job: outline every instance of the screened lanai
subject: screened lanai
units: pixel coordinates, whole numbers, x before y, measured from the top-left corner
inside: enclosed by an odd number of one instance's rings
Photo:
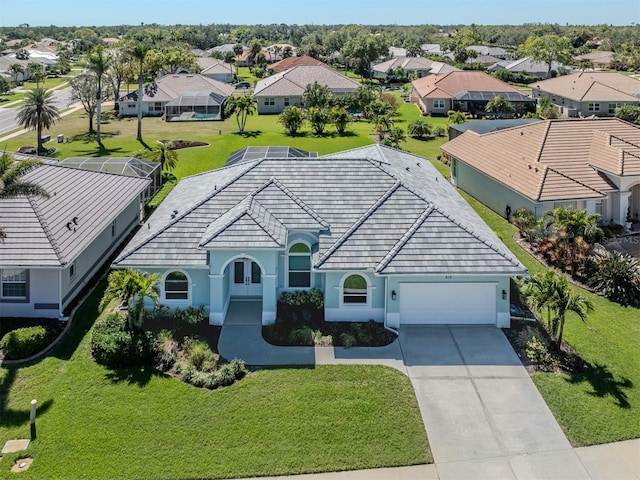
[[[165,106],[165,121],[202,121],[223,120],[222,112],[224,103],[228,97],[211,92],[192,92],[184,94],[169,102]]]

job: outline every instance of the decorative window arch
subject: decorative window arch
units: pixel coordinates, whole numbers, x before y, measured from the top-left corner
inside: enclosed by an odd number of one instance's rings
[[[162,284],[163,288],[164,300],[171,302],[185,302],[190,300],[191,296],[191,281],[187,273],[181,270],[172,270],[165,275]]]
[[[289,247],[287,254],[287,271],[288,269],[287,283],[289,288],[309,288],[312,286],[311,275],[311,247],[307,242],[301,241],[297,241]]]
[[[360,306],[365,306],[369,304],[370,296],[369,282],[366,276],[358,273],[353,273],[344,276],[341,283],[341,303],[344,305]]]

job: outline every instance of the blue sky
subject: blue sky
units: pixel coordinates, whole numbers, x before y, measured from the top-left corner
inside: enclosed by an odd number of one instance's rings
[[[439,0],[394,1],[390,0],[124,0],[105,0],[99,3],[82,0],[0,0],[0,26],[15,26],[19,24],[73,26],[110,25],[150,23],[165,24],[209,24],[213,23],[256,24],[282,23],[293,24],[395,24],[403,25],[420,24],[512,24],[535,23],[628,25],[640,22],[640,0],[457,0],[453,1]]]

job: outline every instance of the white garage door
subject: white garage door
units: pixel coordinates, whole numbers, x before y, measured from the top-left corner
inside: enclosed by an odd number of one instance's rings
[[[400,306],[400,324],[496,324],[496,284],[490,283],[401,283],[399,296]]]

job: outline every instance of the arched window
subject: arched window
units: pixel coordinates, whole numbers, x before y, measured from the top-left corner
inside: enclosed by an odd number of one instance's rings
[[[303,243],[295,243],[289,248],[288,255],[288,286],[291,288],[311,288],[311,250],[309,246]]]
[[[178,271],[173,271],[166,276],[164,284],[165,300],[188,300],[189,294],[189,281],[185,273]]]
[[[343,304],[367,304],[368,298],[368,286],[367,281],[363,276],[356,274],[352,274],[344,279],[342,292],[343,294]]]

